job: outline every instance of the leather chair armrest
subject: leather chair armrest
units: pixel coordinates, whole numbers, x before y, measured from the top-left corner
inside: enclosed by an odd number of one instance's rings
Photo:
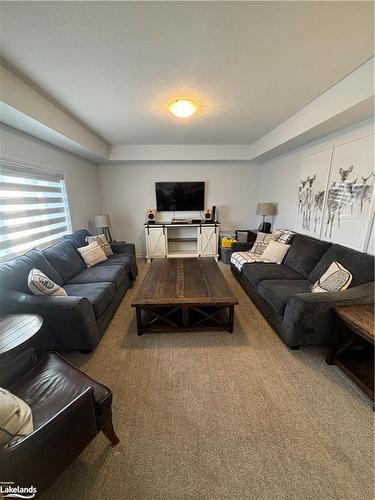
[[[97,434],[93,400],[93,388],[88,388],[60,411],[51,417],[47,422],[30,434],[22,438],[14,439],[0,449],[0,468],[2,472],[2,479],[6,481],[13,481],[16,485],[29,486],[34,485],[40,494],[50,484],[70,462],[74,460]]]
[[[33,368],[38,362],[36,354],[33,348],[30,347],[19,352],[12,353],[11,357],[6,356],[0,357],[0,386],[6,388],[6,389],[20,378],[27,372]]]
[[[297,294],[288,301],[284,316],[281,335],[288,345],[298,345],[301,343],[320,343],[329,341],[332,325],[332,308],[341,305],[345,305],[366,304],[374,302],[374,283],[371,282],[337,292],[326,292]],[[303,342],[299,342],[302,338]]]
[[[252,247],[254,243],[252,242],[236,242],[231,245],[232,252],[244,252],[249,251]]]

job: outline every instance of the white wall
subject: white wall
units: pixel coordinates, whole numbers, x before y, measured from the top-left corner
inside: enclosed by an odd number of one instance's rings
[[[94,215],[101,211],[98,187],[97,166],[92,163],[27,135],[5,126],[0,126],[0,154],[7,157],[50,170],[56,170],[64,173],[73,229],[88,228],[93,230],[92,221]]]
[[[214,205],[218,206],[221,229],[228,230],[253,227],[256,222],[255,209],[256,204],[257,172],[255,164],[206,163],[200,164],[185,163],[133,163],[105,164],[99,165],[99,182],[102,206],[103,211],[110,215],[114,238],[136,243],[138,256],[145,256],[144,224],[147,209],[156,207],[155,192],[155,181],[205,181],[206,197],[206,203],[208,207]],[[172,218],[173,213],[160,213],[159,218],[166,220]],[[191,212],[194,218],[198,218],[200,214]],[[183,216],[183,212],[176,212],[176,216]]]
[[[300,175],[300,167],[301,157],[306,154],[321,150],[339,143],[368,134],[374,131],[373,120],[368,120],[352,127],[344,129],[289,153],[283,156],[262,163],[259,168],[259,194],[258,201],[269,201],[277,203],[277,213],[273,218],[274,227],[294,229],[295,227],[297,192]]]

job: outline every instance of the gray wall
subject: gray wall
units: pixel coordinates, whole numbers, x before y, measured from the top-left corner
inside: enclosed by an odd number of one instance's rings
[[[208,207],[214,205],[218,206],[220,223],[222,230],[232,230],[240,227],[245,228],[253,227],[256,222],[255,212],[257,191],[257,170],[255,164],[224,164],[220,163],[212,164],[205,163],[201,165],[194,163],[121,163],[112,165],[105,164],[99,165],[99,182],[102,206],[103,211],[110,215],[114,235],[116,239],[122,239],[136,243],[138,256],[145,255],[145,242],[143,226],[147,208],[156,208],[155,191],[155,181],[205,181],[206,191],[206,203]],[[160,218],[167,220],[173,217],[173,213],[159,213]],[[200,217],[198,212],[191,214],[195,218]],[[185,215],[180,212],[176,212],[176,217]]]
[[[64,173],[73,229],[88,228],[93,229],[92,222],[94,214],[100,212],[100,204],[98,186],[97,169],[96,165],[87,160],[78,157],[6,126],[0,126],[0,153],[4,156],[50,170],[56,170]]]

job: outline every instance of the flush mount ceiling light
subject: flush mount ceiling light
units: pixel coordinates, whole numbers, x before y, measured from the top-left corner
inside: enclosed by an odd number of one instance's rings
[[[198,103],[190,99],[179,98],[169,101],[167,106],[169,111],[175,116],[181,118],[188,118],[196,112],[198,108]]]

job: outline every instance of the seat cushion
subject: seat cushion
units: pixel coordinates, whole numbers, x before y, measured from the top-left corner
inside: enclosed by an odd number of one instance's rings
[[[120,264],[118,265],[113,265],[104,267],[96,266],[89,268],[85,269],[75,276],[68,281],[68,284],[100,283],[101,282],[110,282],[114,283],[117,290],[120,286],[123,281],[127,276],[127,270],[126,266]]]
[[[302,279],[294,280],[285,279],[281,280],[266,280],[259,282],[257,291],[261,296],[273,309],[278,315],[283,316],[288,300],[297,294],[310,292],[310,287],[311,283],[307,280]]]
[[[88,236],[93,236],[90,232],[85,229],[81,229],[81,230],[76,231],[73,233],[66,235],[64,235],[64,239],[70,241],[71,243],[76,249],[87,245],[86,238]]]
[[[98,263],[98,267],[104,267],[116,264],[120,264],[125,265],[129,267],[131,262],[132,262],[132,256],[128,254],[124,253],[117,253],[119,254],[114,254],[110,256],[109,255],[107,260],[99,264]]]
[[[252,286],[256,288],[259,282],[265,280],[292,279],[290,280],[305,279],[302,275],[282,264],[280,265],[272,263],[249,263],[243,265],[242,271],[245,278],[249,281]]]
[[[64,288],[69,296],[86,297],[92,305],[94,310],[95,315],[97,318],[102,315],[113,299],[115,292],[115,284],[108,282],[101,282],[99,283],[69,284],[64,285]]]
[[[4,262],[0,264],[0,285],[2,288],[11,289],[30,294],[31,293],[28,287],[28,276],[32,268],[35,268],[41,271],[56,284],[60,286],[63,285],[63,280],[58,272],[49,262],[40,250],[36,249],[32,249],[25,254]]]
[[[336,261],[348,270],[352,275],[352,281],[349,287],[357,286],[366,283],[374,281],[374,256],[351,249],[340,245],[334,244],[330,248],[323,256],[312,271],[309,277],[309,281],[315,283],[328,269],[331,264]]]
[[[111,391],[105,386],[95,381],[86,375],[55,353],[50,353],[44,356],[42,361],[25,374],[24,376],[11,386],[10,390],[29,405],[32,410],[34,424],[34,428],[37,429],[66,406],[85,390],[91,386],[94,390],[95,409],[98,416],[104,419],[111,414],[112,395]]]
[[[43,250],[43,254],[47,259],[57,270],[62,278],[64,283],[84,269],[86,268],[85,264],[79,254],[70,241],[61,241],[50,247]]]
[[[323,241],[300,234],[296,234],[293,239],[291,246],[284,260],[283,264],[289,267],[295,271],[303,275],[307,279],[314,268],[323,255],[330,247],[331,243]]]

